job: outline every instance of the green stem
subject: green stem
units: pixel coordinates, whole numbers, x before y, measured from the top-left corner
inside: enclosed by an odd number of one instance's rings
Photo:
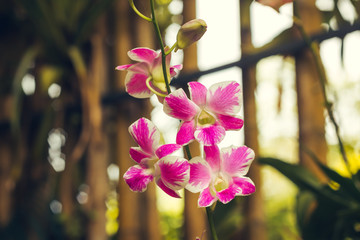
[[[129,0],[129,3],[132,8],[138,16],[139,16],[145,20],[149,22],[152,22],[152,19],[144,15],[139,11],[138,10],[134,4],[133,0]]]
[[[159,26],[156,20],[154,4],[154,0],[150,0],[152,17],[152,22],[154,26],[157,39],[160,44],[160,46],[162,57],[162,68],[165,82],[167,91],[170,95],[171,91],[168,78],[166,62],[166,55],[164,45],[159,27]]]
[[[174,49],[177,45],[177,42],[175,42],[173,46],[167,51],[166,51],[165,55],[169,55]]]
[[[328,99],[325,86],[327,81],[325,70],[321,62],[320,53],[319,53],[317,44],[314,42],[312,42],[306,33],[303,27],[301,20],[294,15],[294,23],[300,32],[302,37],[306,43],[314,59],[316,68],[319,74],[319,78],[322,92],[327,112],[331,121],[334,126],[336,134],[341,155],[348,170],[351,176],[352,175],[345,149],[340,134],[340,130],[333,113],[332,108],[332,103]]]
[[[154,8],[154,0],[150,0],[152,16],[152,20],[155,30],[157,38],[160,44],[161,51],[162,57],[162,66],[164,78],[167,90],[170,95],[171,91],[170,86],[169,84],[166,66],[166,55],[170,54],[172,50],[176,47],[176,42],[171,48],[171,49],[166,52],[165,51],[164,44],[162,39],[160,30],[157,22],[156,19]],[[213,238],[213,240],[218,240],[218,239],[215,228],[213,217],[213,212],[210,207],[207,207],[206,209],[209,225],[211,230],[211,234]],[[189,160],[193,157],[191,157],[190,149],[188,145],[184,147]]]
[[[211,233],[213,240],[218,240],[218,238],[216,232],[213,216],[213,209],[212,211],[211,207],[206,207],[206,211],[209,225],[211,232]]]

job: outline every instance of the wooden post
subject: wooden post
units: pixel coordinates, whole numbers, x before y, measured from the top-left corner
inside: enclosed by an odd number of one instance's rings
[[[87,233],[87,239],[92,240],[98,240],[107,239],[107,235],[105,229],[106,219],[105,215],[106,211],[106,207],[105,203],[109,189],[107,173],[108,161],[106,138],[103,128],[103,110],[101,104],[101,98],[107,77],[106,71],[107,67],[105,44],[105,36],[106,32],[105,21],[105,17],[100,17],[95,32],[91,37],[92,51],[92,56],[90,64],[88,81],[89,83],[89,87],[90,121],[91,136],[89,140],[89,145],[87,153],[87,172],[86,181],[89,186],[89,201],[87,205],[89,213],[91,214]]]
[[[204,208],[199,208],[197,203],[198,199],[198,195],[185,190],[185,231],[186,239],[194,239],[202,236],[207,237],[209,232],[207,224],[206,213]],[[197,45],[196,43],[183,50],[184,51],[183,68],[182,73],[193,72],[198,70],[197,55]],[[183,15],[184,23],[191,20],[196,18],[196,0],[188,0],[184,2]],[[193,157],[200,156],[200,145],[196,142],[190,143],[190,151]],[[187,86],[184,86],[186,89],[187,91]]]
[[[326,163],[327,146],[325,138],[325,133],[324,126],[325,122],[324,115],[324,99],[321,91],[321,87],[319,77],[313,57],[310,50],[306,49],[295,55],[296,79],[299,128],[299,144],[313,152],[323,163]],[[321,16],[319,11],[315,5],[315,0],[304,0],[302,1],[297,1],[296,4],[298,16],[302,21],[305,32],[308,34],[314,33],[321,30]],[[299,157],[300,163],[309,169],[322,181],[326,181],[326,178],[310,157],[301,149],[299,149]]]
[[[256,186],[256,191],[253,195],[246,197],[244,210],[245,218],[245,226],[243,226],[243,235],[240,239],[255,240],[263,240],[267,239],[266,221],[265,219],[263,197],[262,195],[260,166],[255,161],[252,165],[248,174],[248,175],[254,182]],[[259,157],[258,131],[257,124],[255,95],[256,87],[256,66],[254,65],[242,69],[243,83],[244,109],[244,120],[245,140],[245,144],[254,150],[256,156]],[[251,0],[240,0],[240,14],[241,36],[241,49],[243,57],[250,50],[253,48],[251,36],[250,9]]]

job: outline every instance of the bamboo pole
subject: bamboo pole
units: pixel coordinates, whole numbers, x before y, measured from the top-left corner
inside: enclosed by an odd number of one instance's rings
[[[299,135],[299,145],[306,148],[312,152],[324,163],[326,163],[327,146],[325,138],[324,100],[321,90],[321,84],[314,59],[309,49],[304,49],[303,51],[299,51],[295,56],[296,78],[297,99],[298,111]],[[304,30],[307,34],[312,34],[321,30],[321,15],[315,5],[315,0],[305,0],[303,1],[298,1],[296,5],[296,12],[300,15],[297,17],[301,19]],[[300,149],[299,152],[299,162],[313,172],[321,181],[325,182],[326,178],[307,153]]]
[[[260,167],[255,160],[250,169],[248,175],[254,182],[256,186],[256,192],[245,199],[245,204],[244,211],[246,224],[243,228],[243,235],[240,239],[255,240],[263,240],[267,239],[267,233],[262,192],[261,181],[261,174]],[[244,120],[245,140],[245,144],[254,150],[256,156],[259,156],[258,130],[257,123],[255,93],[256,89],[256,65],[242,67],[244,104]],[[243,56],[253,49],[251,35],[250,8],[251,0],[240,0],[240,14],[241,36],[241,49]]]

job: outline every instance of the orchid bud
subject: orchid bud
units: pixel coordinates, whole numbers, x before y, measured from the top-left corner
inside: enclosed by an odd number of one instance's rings
[[[189,46],[200,39],[203,36],[207,29],[207,26],[205,21],[201,19],[194,19],[190,21],[183,24],[178,32],[177,37],[177,45],[175,49],[175,53],[178,49],[183,49]]]

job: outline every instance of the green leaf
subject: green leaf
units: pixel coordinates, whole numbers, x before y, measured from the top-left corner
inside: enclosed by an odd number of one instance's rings
[[[347,195],[351,197],[355,200],[360,201],[360,193],[356,186],[355,187],[355,182],[351,179],[341,176],[340,174],[326,166],[317,159],[313,159],[314,161],[327,176],[333,181],[339,184],[340,185],[340,189]]]
[[[315,204],[317,204],[316,198],[314,196],[311,192],[307,191],[300,191],[298,194],[296,204],[296,214],[298,226],[299,227],[301,232],[305,232],[312,213],[314,209]]]
[[[311,172],[302,166],[288,163],[274,158],[261,158],[257,161],[262,164],[266,164],[272,166],[280,172],[295,184],[301,189],[311,191],[319,199],[326,199],[336,204],[343,205],[341,206],[348,207],[350,204],[350,202],[340,196],[335,192],[329,188],[321,183]]]
[[[258,161],[259,163],[269,165],[275,168],[276,169],[288,178],[288,179],[292,181],[299,187],[306,190],[310,190],[311,189],[315,191],[318,189],[322,188],[322,185],[314,175],[309,171],[303,167],[299,165],[292,164],[273,158],[259,158]]]

